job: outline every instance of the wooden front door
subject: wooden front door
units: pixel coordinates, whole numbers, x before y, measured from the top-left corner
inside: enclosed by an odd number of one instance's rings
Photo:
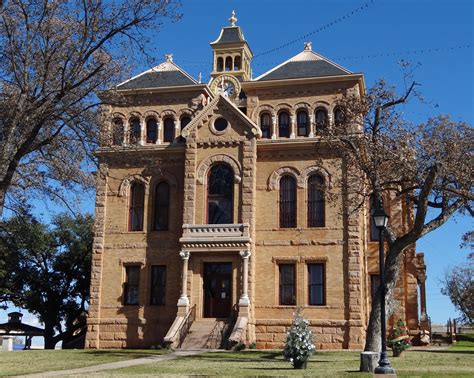
[[[232,302],[232,263],[219,263],[204,263],[204,318],[226,318],[230,316]]]

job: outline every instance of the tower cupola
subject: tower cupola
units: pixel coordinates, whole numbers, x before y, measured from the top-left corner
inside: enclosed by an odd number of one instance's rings
[[[246,81],[251,80],[251,68],[250,63],[253,56],[252,52],[245,39],[240,27],[236,25],[237,19],[235,12],[234,10],[229,18],[230,26],[223,27],[217,40],[210,44],[213,50],[213,69],[210,76],[213,78],[223,74],[234,76],[240,81]]]

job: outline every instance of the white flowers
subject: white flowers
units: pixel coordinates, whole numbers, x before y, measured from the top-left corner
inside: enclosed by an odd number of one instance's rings
[[[294,313],[294,317],[292,325],[287,333],[287,339],[284,351],[284,356],[291,364],[306,362],[313,353],[314,353],[315,347],[312,334],[309,328],[309,321],[302,317],[300,309],[299,309]]]

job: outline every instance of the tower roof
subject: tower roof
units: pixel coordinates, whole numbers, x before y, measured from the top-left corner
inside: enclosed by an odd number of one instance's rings
[[[332,76],[343,75],[349,75],[353,73],[321,55],[312,51],[311,42],[306,42],[303,51],[284,62],[261,75],[254,80],[258,81],[277,80],[316,77]]]
[[[228,44],[243,43],[248,45],[246,41],[243,33],[240,27],[235,25],[237,21],[236,14],[235,16],[235,11],[232,11],[231,17],[229,18],[230,26],[223,27],[219,36],[215,41],[210,43],[212,47],[217,47]]]
[[[172,54],[166,54],[164,62],[121,83],[117,86],[117,90],[167,87],[176,86],[184,86],[198,84],[190,75],[173,62]]]

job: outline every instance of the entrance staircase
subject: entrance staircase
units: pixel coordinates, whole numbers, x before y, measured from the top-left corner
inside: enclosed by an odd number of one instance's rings
[[[225,349],[229,335],[232,330],[232,324],[225,319],[209,318],[203,318],[194,321],[191,326],[188,333],[181,346],[181,349],[186,350],[209,349]]]

